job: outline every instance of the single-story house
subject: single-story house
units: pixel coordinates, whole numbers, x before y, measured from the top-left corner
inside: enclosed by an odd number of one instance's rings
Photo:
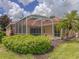
[[[32,16],[29,16],[25,18],[23,18],[23,19],[16,22],[10,23],[6,28],[6,35],[10,36],[8,35],[22,34],[26,34],[39,35],[44,35],[52,37],[60,37],[62,32],[57,30],[56,29],[55,24],[59,22],[60,22],[60,18],[57,17],[51,18],[46,17],[42,16],[34,15],[30,15]]]

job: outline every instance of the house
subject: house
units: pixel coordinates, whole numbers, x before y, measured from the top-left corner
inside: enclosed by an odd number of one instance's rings
[[[21,34],[26,34],[39,35],[44,35],[48,36],[53,37],[53,36],[60,37],[61,33],[61,31],[56,30],[55,24],[59,22],[61,20],[57,17],[53,18],[49,18],[44,16],[36,15],[31,15],[27,17],[22,19],[22,20],[12,23],[9,24],[6,28],[6,35],[10,36],[8,35]]]

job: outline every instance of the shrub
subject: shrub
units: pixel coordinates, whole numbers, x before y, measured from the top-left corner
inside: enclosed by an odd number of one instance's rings
[[[5,33],[1,31],[0,32],[0,42],[2,42],[2,39],[5,35]]]
[[[3,44],[9,49],[15,52],[23,54],[31,53],[32,54],[39,54],[46,53],[51,47],[51,41],[48,37],[44,36],[39,36],[25,35],[14,35],[16,36],[5,37],[3,40]]]

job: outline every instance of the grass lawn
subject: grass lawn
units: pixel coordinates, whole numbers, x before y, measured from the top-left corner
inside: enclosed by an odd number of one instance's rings
[[[26,55],[20,55],[12,52],[8,50],[1,44],[0,45],[0,59],[34,59],[33,55],[30,54]]]
[[[54,50],[54,51],[49,54],[49,58],[47,59],[79,59],[79,42],[71,41],[73,42],[67,42],[61,45],[55,49]]]

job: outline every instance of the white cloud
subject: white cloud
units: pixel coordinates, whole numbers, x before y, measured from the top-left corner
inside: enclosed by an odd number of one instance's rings
[[[77,10],[78,10],[79,13],[79,0],[68,0],[73,3],[71,3],[73,7],[72,9]]]
[[[11,18],[16,19],[20,19],[24,17],[25,16],[29,15],[31,13],[27,12],[17,4],[13,2],[9,1],[9,4],[10,8],[8,12],[8,14]]]
[[[62,16],[66,13],[72,10],[78,10],[79,12],[79,0],[38,0],[39,4],[37,7],[36,5],[36,7],[32,13],[33,14],[37,14],[45,16],[55,15],[58,16]],[[2,7],[6,10],[5,14],[8,14],[9,17],[13,19],[19,19],[23,17],[24,16],[30,15],[31,13],[27,11],[26,11],[17,4],[17,3],[9,1],[10,0],[0,0],[0,7]],[[17,0],[24,5],[26,5],[36,0]],[[31,7],[31,6],[30,5],[30,7]]]
[[[49,16],[51,11],[52,10],[45,5],[47,4],[40,4],[37,6],[36,7],[33,13],[31,14],[37,14],[45,16]]]
[[[63,1],[59,0],[58,3],[56,0],[52,6],[51,4],[51,8],[54,13],[51,12],[52,14],[53,15],[62,17],[60,16],[64,16],[64,14],[66,14],[69,10],[70,12],[70,10],[72,7],[71,3],[68,1],[67,0]]]
[[[36,0],[39,2],[39,6],[36,6],[35,10],[34,11],[35,13],[39,13],[38,14],[42,13],[43,12],[45,12],[44,14],[48,14],[47,15],[49,14],[57,16],[62,16],[68,12],[72,10],[79,10],[78,6],[79,8],[79,0]],[[47,8],[43,7],[41,9],[43,10],[41,11],[40,10],[40,4],[42,4],[43,5],[44,3]],[[52,11],[49,13],[47,13],[49,11],[46,12],[44,11],[47,9],[50,9]],[[39,12],[39,11],[41,12],[40,13]],[[37,12],[35,12],[35,11],[36,11]]]
[[[10,0],[3,0],[5,1],[1,0],[0,1],[1,4],[2,2],[1,7],[2,7],[6,10],[5,14],[6,14],[12,19],[17,20],[21,18],[30,14],[31,13],[24,10],[24,9],[20,7],[17,3],[9,1]]]
[[[30,13],[32,12],[25,11],[23,12],[24,16],[25,17],[32,14]]]
[[[24,5],[26,5],[36,0],[17,0]]]
[[[1,17],[3,15],[1,14],[0,14]]]
[[[8,1],[10,0],[0,0],[0,7],[3,7],[6,11],[7,12],[9,8]]]

